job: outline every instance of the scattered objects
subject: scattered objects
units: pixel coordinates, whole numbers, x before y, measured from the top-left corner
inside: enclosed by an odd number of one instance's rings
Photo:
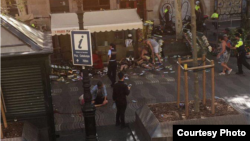
[[[220,97],[215,96],[216,99],[220,99]]]
[[[65,81],[63,77],[59,77],[61,78],[57,79],[58,82],[64,82]]]
[[[210,72],[210,69],[206,69],[206,72]]]
[[[165,66],[166,69],[172,68],[172,65],[168,65],[170,66]]]
[[[134,103],[138,102],[136,100],[132,100],[133,104]]]
[[[73,75],[68,75],[68,78],[71,79],[75,76]]]
[[[117,104],[113,103],[112,108],[115,109],[116,109],[116,105]]]

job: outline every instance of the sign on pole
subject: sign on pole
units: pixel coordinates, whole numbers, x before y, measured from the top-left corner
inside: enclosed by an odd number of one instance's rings
[[[84,66],[91,66],[93,65],[92,54],[92,49],[91,40],[90,31],[88,30],[77,30],[75,31],[71,31],[71,44],[72,51],[73,65]]]

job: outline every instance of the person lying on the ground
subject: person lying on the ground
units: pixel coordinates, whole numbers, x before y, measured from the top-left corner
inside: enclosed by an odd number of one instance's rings
[[[138,66],[148,69],[152,70],[153,69],[158,69],[159,67],[160,66],[155,67],[153,64],[148,61],[143,61],[145,60],[141,59],[136,62]]]
[[[129,62],[126,58],[122,58],[124,59],[121,59],[120,63],[119,61],[120,67],[120,71],[126,70],[129,66]]]
[[[121,59],[121,61],[119,63],[121,67],[120,66],[120,71],[126,70],[126,69],[134,66],[134,62],[132,58],[125,58]]]
[[[150,60],[150,55],[149,51],[144,48],[143,47],[141,54],[141,56],[140,56],[143,60],[148,61]]]
[[[96,107],[106,105],[108,102],[107,97],[107,93],[105,85],[100,81],[99,82],[98,80],[97,85],[94,86],[91,91],[92,97],[92,103],[95,104]]]

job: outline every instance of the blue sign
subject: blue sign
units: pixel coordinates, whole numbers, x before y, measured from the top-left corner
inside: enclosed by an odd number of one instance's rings
[[[92,55],[92,51],[91,40],[90,31],[86,30],[79,30],[77,31],[71,31],[71,37],[72,51],[73,65],[84,66],[92,66],[93,64]]]

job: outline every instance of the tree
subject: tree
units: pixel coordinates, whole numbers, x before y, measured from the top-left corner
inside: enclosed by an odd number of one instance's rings
[[[192,34],[192,38],[193,54],[192,52],[193,56],[193,66],[196,67],[198,66],[197,55],[197,47],[196,42],[197,44],[196,37],[197,37],[196,34],[196,21],[195,8],[195,4],[194,0],[190,0],[191,6],[191,14],[192,20],[191,18]],[[199,91],[198,87],[199,89],[198,82],[199,84],[198,79],[198,72],[196,71],[194,71],[194,87],[195,93],[194,91],[195,96],[194,101],[195,99],[195,106],[194,108],[195,112],[199,112],[200,111],[199,106]]]

